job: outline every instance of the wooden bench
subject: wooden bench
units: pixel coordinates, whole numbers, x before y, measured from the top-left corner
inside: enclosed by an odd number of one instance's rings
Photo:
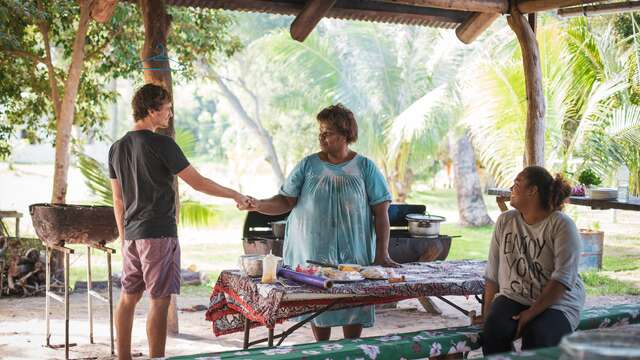
[[[180,360],[211,360],[242,359],[246,360],[269,359],[305,359],[309,360],[342,359],[401,359],[418,359],[458,354],[462,355],[481,347],[481,326],[471,325],[443,329],[377,336],[351,340],[347,339],[269,348],[259,348],[247,350],[238,350],[222,352],[173,357],[169,359]],[[585,330],[599,328],[621,326],[640,322],[640,304],[623,304],[607,307],[597,307],[584,310],[578,330]]]

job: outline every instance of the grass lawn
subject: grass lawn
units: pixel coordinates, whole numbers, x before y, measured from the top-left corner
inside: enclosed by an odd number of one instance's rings
[[[244,214],[235,210],[232,206],[219,206],[220,214],[215,227],[204,231],[206,239],[200,239],[203,235],[192,235],[188,229],[181,229],[181,236],[188,235],[182,243],[182,268],[193,264],[209,275],[210,283],[199,286],[183,286],[182,292],[207,298],[219,273],[222,269],[237,267],[237,257],[243,253],[240,235],[229,235],[229,229],[240,229],[244,220]],[[634,229],[618,226],[619,231],[607,231],[606,236],[602,272],[585,272],[581,274],[589,295],[619,295],[623,294],[640,295],[640,284],[616,279],[616,274],[640,274],[640,236]],[[453,221],[441,224],[441,233],[461,236],[453,239],[448,259],[486,259],[494,226],[486,226],[477,228],[461,227]],[[426,204],[428,211],[453,218],[457,213],[456,193],[452,190],[442,190],[437,192],[415,191],[408,202]],[[86,281],[86,248],[77,246],[77,252],[72,256],[71,283],[74,284],[76,280]],[[106,280],[105,256],[95,252],[92,258],[94,280]],[[121,268],[121,256],[118,244],[111,244],[118,250],[113,259],[113,273],[119,272]],[[492,215],[497,214],[497,207],[493,198],[485,195],[485,202]],[[579,211],[589,211],[587,208]]]

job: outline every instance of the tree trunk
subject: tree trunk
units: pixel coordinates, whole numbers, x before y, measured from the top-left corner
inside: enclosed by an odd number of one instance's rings
[[[272,138],[268,132],[262,127],[260,123],[251,117],[242,105],[239,98],[235,95],[218,74],[214,72],[215,80],[232,107],[244,124],[252,130],[257,136],[264,150],[267,154],[267,161],[270,165],[279,185],[284,184],[284,176]]]
[[[514,6],[511,15],[507,17],[508,24],[517,36],[521,48],[524,68],[527,103],[527,114],[525,136],[525,148],[524,165],[527,166],[533,165],[544,166],[545,120],[545,114],[546,106],[543,89],[539,49],[535,34],[530,24],[520,12]]]
[[[140,0],[139,4],[143,18],[145,34],[145,38],[141,54],[141,58],[144,68],[144,77],[145,83],[151,83],[163,86],[169,92],[172,102],[172,77],[170,69],[170,63],[168,59],[167,38],[169,33],[171,21],[171,17],[166,10],[166,5],[164,0]],[[177,310],[177,296],[172,294],[168,315],[167,332],[174,335],[179,334],[179,326]],[[174,117],[172,116],[169,121],[168,127],[156,130],[158,133],[175,138]],[[176,224],[179,219],[180,204],[177,179],[174,182],[174,188],[176,195]],[[166,56],[163,58],[150,60],[153,56],[164,55]],[[172,103],[172,114],[173,112],[173,101]]]
[[[90,20],[90,13],[93,1],[91,0],[80,0],[80,18],[72,52],[72,57],[68,72],[67,80],[65,84],[64,94],[60,110],[60,114],[56,121],[55,156],[54,178],[52,196],[52,203],[66,203],[68,167],[69,169],[69,154],[70,140],[75,111],[75,103],[78,91],[84,58],[84,49],[86,36]]]
[[[457,195],[460,223],[464,226],[479,226],[488,225],[493,223],[487,212],[487,209],[483,199],[478,173],[476,167],[476,161],[473,148],[467,133],[456,139],[452,134],[449,138],[451,151],[453,155],[454,179],[454,183]]]

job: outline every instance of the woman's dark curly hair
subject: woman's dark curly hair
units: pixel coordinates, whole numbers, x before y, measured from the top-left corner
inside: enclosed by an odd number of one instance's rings
[[[142,120],[148,116],[150,110],[159,110],[162,105],[172,100],[169,93],[164,87],[154,84],[145,84],[136,91],[132,101],[133,114],[135,122]]]
[[[560,174],[556,174],[555,179],[545,168],[538,166],[530,166],[523,169],[522,173],[528,185],[537,187],[539,195],[540,204],[544,210],[562,210],[565,200],[570,196],[571,190],[571,186]]]
[[[353,112],[340,103],[327,107],[318,113],[316,121],[327,124],[336,129],[341,135],[345,136],[348,144],[356,142],[358,137],[358,126],[354,116]]]

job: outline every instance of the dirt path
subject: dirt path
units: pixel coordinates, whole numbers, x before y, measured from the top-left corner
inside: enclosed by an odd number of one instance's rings
[[[55,350],[43,347],[45,337],[44,298],[20,298],[0,299],[0,359],[59,359],[64,357],[64,349]],[[427,314],[417,300],[408,300],[400,303],[397,309],[385,309],[377,311],[377,319],[375,327],[364,330],[363,336],[373,336],[399,332],[405,332],[454,326],[467,325],[468,321],[463,314],[436,300],[443,312],[441,316]],[[219,351],[242,348],[242,333],[236,333],[217,338],[213,336],[210,323],[204,319],[204,311],[197,312],[180,312],[180,336],[170,337],[167,342],[167,356]],[[86,300],[86,294],[71,295],[70,341],[79,344],[70,350],[70,358],[75,359],[84,358],[111,359],[109,344],[108,309],[105,303],[95,305],[94,335],[95,344],[88,344],[88,330]],[[137,359],[146,359],[147,350],[145,324],[147,302],[145,298],[136,311],[134,327],[133,352],[143,354]],[[63,305],[56,304],[52,311],[52,343],[57,344],[64,342]],[[617,303],[640,302],[640,297],[624,296],[588,298],[587,306]],[[290,344],[309,342],[313,340],[310,329],[306,326],[289,337],[285,343]],[[207,299],[200,296],[180,296],[179,307],[184,308],[206,303]],[[479,305],[472,298],[452,297],[455,302],[468,309],[479,309]],[[265,329],[252,330],[252,339],[266,337]],[[277,331],[294,324],[286,323],[278,326]],[[342,334],[334,333],[332,338],[337,339]]]

